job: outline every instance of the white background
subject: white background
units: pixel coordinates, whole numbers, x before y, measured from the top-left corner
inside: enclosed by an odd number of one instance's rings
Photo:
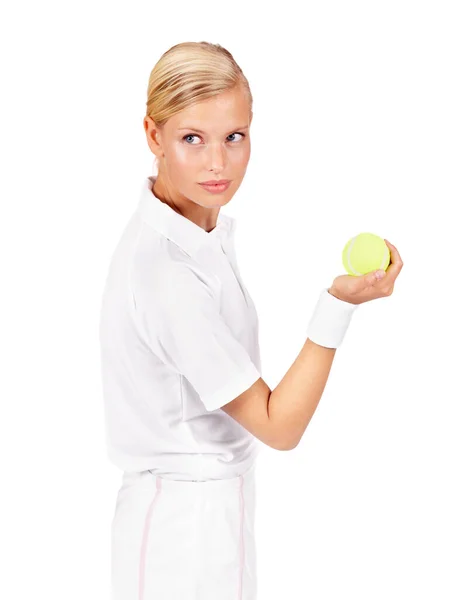
[[[211,41],[229,49],[249,80],[254,99],[251,158],[243,185],[223,211],[237,218],[237,253],[243,277],[258,309],[264,380],[274,390],[305,343],[305,330],[320,291],[342,272],[341,249],[349,238],[362,231],[375,232],[396,245],[405,264],[392,296],[361,305],[337,354],[323,397],[298,447],[290,453],[263,447],[257,470],[257,525],[259,600],[417,600],[451,599],[450,384],[450,319],[449,218],[451,182],[451,48],[449,3],[434,1],[279,2],[266,6],[256,2],[90,2],[5,2],[0,16],[2,173],[1,180],[2,309],[1,444],[1,542],[3,553],[0,596],[8,600],[29,598],[109,600],[109,529],[122,473],[106,459],[97,329],[101,294],[110,256],[125,224],[136,206],[143,179],[153,171],[154,157],[146,144],[143,126],[147,80],[153,66],[166,49],[183,41]]]

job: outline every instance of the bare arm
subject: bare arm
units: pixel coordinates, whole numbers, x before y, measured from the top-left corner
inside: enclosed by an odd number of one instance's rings
[[[323,295],[315,311],[307,332],[307,338],[300,352],[276,388],[272,391],[261,377],[246,391],[221,408],[267,445],[279,450],[290,450],[297,446],[316,409],[325,388],[338,345],[341,343],[355,307],[336,298],[332,298],[332,288],[327,296]],[[315,338],[315,342],[308,337],[309,333]]]
[[[307,339],[300,353],[276,388],[272,391],[263,379],[259,378],[250,388],[221,409],[227,413],[268,446],[278,450],[290,450],[297,446],[319,402],[327,381],[336,349],[320,346]]]
[[[336,352],[336,348],[327,348],[316,344],[307,338],[306,342],[295,360],[283,378],[270,395],[268,402],[268,416],[271,428],[278,432],[279,443],[282,449],[292,449],[297,446],[317,407],[324,391]]]
[[[296,447],[315,411],[326,385],[336,351],[343,339],[356,306],[374,299],[390,296],[393,291],[395,282],[403,266],[403,262],[395,246],[384,239],[390,250],[391,262],[382,279],[376,277],[376,271],[360,276],[341,275],[334,279],[334,284],[320,298],[308,328],[306,341],[301,351],[277,387],[272,391],[260,377],[249,389],[222,408],[256,436],[275,449],[288,450]]]

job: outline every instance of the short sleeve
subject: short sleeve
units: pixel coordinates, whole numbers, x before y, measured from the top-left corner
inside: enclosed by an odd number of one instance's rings
[[[164,270],[160,268],[153,270],[149,283],[134,290],[136,313],[141,328],[150,348],[165,364],[170,366],[187,379],[195,390],[208,411],[213,411],[231,401],[249,388],[261,375],[245,348],[234,336],[230,328],[221,315],[218,303],[208,284],[188,264],[172,263]]]

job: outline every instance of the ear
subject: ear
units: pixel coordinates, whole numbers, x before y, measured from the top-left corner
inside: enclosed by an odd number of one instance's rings
[[[143,122],[144,129],[147,137],[151,136],[153,131],[156,130],[156,125],[154,121],[151,117],[147,116],[145,116]]]
[[[163,154],[163,150],[161,146],[160,137],[160,133],[156,125],[154,120],[150,117],[146,116],[143,121],[143,125],[146,133],[146,137],[148,145],[153,154],[157,157],[161,157]]]

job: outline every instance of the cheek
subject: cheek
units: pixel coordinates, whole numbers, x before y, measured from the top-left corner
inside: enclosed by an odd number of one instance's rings
[[[191,185],[192,181],[195,180],[198,171],[197,162],[192,156],[194,153],[182,146],[176,144],[166,151],[168,173],[174,185],[180,190],[186,189],[186,185]]]
[[[250,148],[249,143],[239,148],[234,149],[234,151],[229,153],[230,160],[237,166],[243,167],[246,166],[249,161],[250,157]]]
[[[196,152],[192,149],[183,144],[176,144],[173,148],[171,155],[171,159],[179,165],[185,165],[194,164],[198,160]]]

